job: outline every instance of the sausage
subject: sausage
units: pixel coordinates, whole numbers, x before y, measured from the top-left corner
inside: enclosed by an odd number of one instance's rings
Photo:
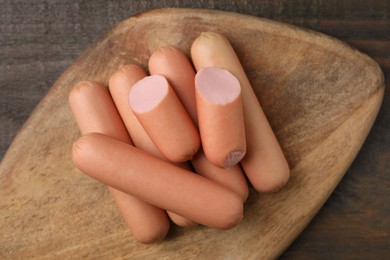
[[[150,153],[155,156],[162,156],[158,149],[153,143],[142,126],[139,122],[128,103],[128,97],[131,87],[139,80],[147,76],[146,72],[143,69],[136,65],[125,65],[118,68],[111,76],[109,80],[109,90],[113,100],[132,140],[135,146],[141,149]]]
[[[167,46],[158,49],[151,54],[148,64],[149,71],[151,75],[163,75],[169,82],[188,113],[195,124],[198,125],[197,116],[195,97],[195,90],[194,86],[195,72],[191,64],[184,53],[178,48],[171,46]]]
[[[238,195],[239,195],[243,202],[247,200],[249,193],[248,185],[245,177],[239,165],[234,166],[229,168],[221,168],[216,166],[209,161],[206,157],[203,151],[199,151],[194,157],[191,162],[195,170],[198,174],[214,181],[233,191]]]
[[[164,76],[158,75],[152,76],[148,76],[136,82],[131,89],[129,95],[129,103],[132,110],[152,141],[157,147],[160,152],[169,160],[173,162],[182,162],[190,160],[200,147],[200,139],[198,131],[194,124]]]
[[[225,37],[219,34],[211,32],[205,32],[196,38],[191,47],[191,57],[196,70],[206,67],[219,67],[228,70],[239,80],[242,90],[242,95],[247,145],[246,156],[242,159],[241,164],[249,180],[255,189],[260,192],[268,192],[277,191],[287,183],[290,175],[289,167],[281,148],[272,130],[237,56],[233,48]]]
[[[199,126],[203,149],[208,159],[217,166],[224,168],[229,168],[239,163],[244,156],[246,151],[246,144],[244,122],[244,118],[241,99],[241,88],[237,79],[229,71],[214,67],[207,67],[198,71],[195,78],[195,93]]]
[[[86,174],[104,183],[158,207],[163,208],[209,227],[220,229],[230,229],[239,223],[243,217],[243,204],[241,198],[234,192],[213,181],[172,164],[149,154],[133,146],[98,133],[90,133],[78,139],[73,147],[73,160],[76,166]]]
[[[112,75],[109,80],[109,89],[112,97],[124,123],[136,147],[157,157],[167,160],[167,158],[161,154],[144,129],[132,111],[128,100],[129,93],[133,85],[138,81],[147,76],[146,72],[143,69],[136,65],[131,64],[122,66],[115,72]],[[173,222],[178,225],[184,227],[196,226],[196,223],[188,219],[168,211],[167,213]],[[192,169],[187,163],[181,163],[180,166],[186,169]]]
[[[84,81],[78,84],[73,88],[69,96],[69,102],[71,110],[82,134],[86,134],[90,132],[96,132],[103,133],[128,144],[133,144],[124,126],[118,113],[107,89],[97,83]],[[151,243],[162,239],[167,233],[169,229],[169,221],[165,211],[133,197],[116,189],[108,187],[125,221],[136,240],[143,243]]]
[[[148,66],[151,74],[153,75],[157,74],[165,76],[169,82],[194,122],[197,126],[198,122],[196,109],[195,92],[195,72],[190,62],[183,51],[175,47],[162,47],[153,52],[149,60]],[[239,166],[234,166],[228,169],[223,169],[215,166],[207,159],[201,147],[191,162],[196,172],[199,174],[215,181],[236,192],[241,197],[243,201],[246,201],[249,192],[247,182],[243,172]]]

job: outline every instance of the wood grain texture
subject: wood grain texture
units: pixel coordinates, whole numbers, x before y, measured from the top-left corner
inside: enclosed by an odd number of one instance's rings
[[[345,173],[365,139],[378,111],[384,92],[383,76],[377,64],[364,55],[337,41],[323,35],[270,21],[231,13],[177,9],[167,9],[147,13],[125,21],[117,26],[97,43],[90,48],[62,75],[39,105],[15,140],[5,156],[0,167],[0,191],[3,198],[0,207],[3,225],[0,240],[2,258],[22,258],[34,256],[49,257],[84,257],[179,258],[188,257],[216,259],[235,258],[241,259],[256,258],[274,258],[283,252],[317,212]],[[238,53],[267,116],[285,152],[292,169],[292,178],[286,188],[276,194],[266,195],[252,193],[246,205],[245,218],[237,228],[227,231],[202,228],[172,230],[168,239],[155,245],[139,245],[129,235],[105,189],[101,185],[79,173],[73,166],[70,157],[71,144],[79,134],[67,105],[67,97],[72,86],[80,80],[94,80],[106,84],[110,75],[119,65],[131,62],[146,66],[149,55],[156,49],[165,45],[174,45],[188,52],[193,39],[202,32],[207,30],[219,32],[227,36]]]
[[[286,1],[282,0],[270,1],[201,1],[197,2],[168,0],[160,1],[81,1],[0,1],[0,92],[0,155],[4,154],[12,139],[35,106],[66,67],[103,33],[116,23],[130,16],[149,9],[169,6],[217,9],[238,12],[285,22],[316,30],[339,38],[369,55],[381,65],[386,79],[386,90],[383,104],[373,128],[357,157],[338,187],[321,211],[282,257],[288,259],[327,258],[372,258],[382,259],[390,255],[390,204],[388,200],[390,196],[389,152],[390,142],[389,134],[390,124],[390,50],[389,1],[348,0],[336,1]],[[0,243],[0,252],[4,246]]]

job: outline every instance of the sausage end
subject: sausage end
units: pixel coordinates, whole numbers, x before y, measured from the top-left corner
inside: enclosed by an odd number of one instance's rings
[[[154,230],[151,232],[145,232],[145,230],[141,230],[138,232],[133,231],[133,236],[139,243],[146,244],[151,244],[162,240],[167,234],[169,230],[169,225],[168,225],[156,230]]]
[[[252,180],[249,178],[252,185],[255,189],[256,191],[264,193],[269,193],[276,192],[283,188],[289,180],[290,176],[290,171],[288,167],[286,167],[286,168],[274,173],[275,174],[267,174],[267,179],[263,178],[257,178],[256,180]]]

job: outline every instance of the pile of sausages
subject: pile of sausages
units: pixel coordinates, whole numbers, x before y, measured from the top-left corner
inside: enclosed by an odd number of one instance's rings
[[[123,65],[110,77],[108,89],[97,82],[83,81],[74,86],[69,96],[70,107],[82,135],[73,145],[73,160],[77,168],[91,177],[106,184],[135,239],[143,243],[151,243],[162,239],[168,232],[171,219],[175,224],[185,227],[201,224],[212,228],[227,229],[236,226],[243,217],[243,206],[248,196],[247,179],[258,192],[271,192],[279,190],[289,179],[290,171],[283,153],[234,50],[225,37],[214,32],[203,32],[193,43],[191,50],[192,64],[180,49],[173,47],[164,47],[157,50],[150,57],[148,66],[150,75],[137,65]]]

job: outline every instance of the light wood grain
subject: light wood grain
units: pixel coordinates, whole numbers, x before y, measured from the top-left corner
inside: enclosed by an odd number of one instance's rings
[[[46,257],[131,257],[135,259],[152,258],[192,258],[223,259],[228,257],[244,259],[251,258],[268,258],[277,256],[290,244],[321,207],[342,177],[366,138],[380,106],[384,89],[383,76],[377,64],[366,56],[338,41],[321,34],[266,20],[230,13],[183,9],[164,9],[143,14],[125,21],[117,26],[83,54],[58,80],[38,106],[10,147],[0,166],[0,217],[1,223],[0,256],[5,258]],[[286,154],[292,170],[292,179],[282,191],[275,194],[265,195],[252,193],[246,207],[244,221],[237,227],[227,232],[200,227],[189,229],[174,228],[165,241],[152,245],[143,245],[136,243],[128,232],[105,188],[100,184],[84,176],[74,168],[70,159],[71,145],[79,134],[67,105],[67,96],[72,86],[81,79],[95,80],[107,85],[108,77],[119,65],[132,62],[145,66],[149,56],[155,49],[164,45],[174,45],[188,52],[193,40],[201,31],[212,30],[226,35],[238,53],[267,116]]]

